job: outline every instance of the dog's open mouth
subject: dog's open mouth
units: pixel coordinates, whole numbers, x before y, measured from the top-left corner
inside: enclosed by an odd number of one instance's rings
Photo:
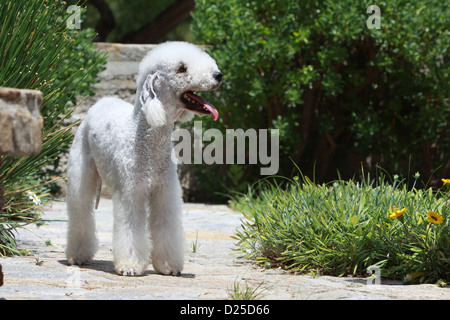
[[[180,98],[186,109],[199,115],[205,115],[210,114],[215,122],[219,116],[218,110],[207,101],[193,92],[191,91],[187,91],[182,94]]]

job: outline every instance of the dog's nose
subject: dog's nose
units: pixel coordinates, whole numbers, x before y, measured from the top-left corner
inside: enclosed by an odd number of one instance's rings
[[[213,74],[214,79],[215,79],[220,83],[222,81],[223,75],[220,71],[217,72]]]

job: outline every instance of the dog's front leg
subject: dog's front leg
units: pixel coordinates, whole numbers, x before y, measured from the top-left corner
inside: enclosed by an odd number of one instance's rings
[[[181,189],[176,172],[173,172],[165,183],[156,187],[151,194],[150,201],[150,223],[149,223],[152,242],[152,263],[155,270],[161,274],[170,275],[180,275],[184,265],[185,239],[184,230],[182,224],[182,211],[181,207],[182,203],[181,193]]]
[[[147,218],[144,201],[136,198],[136,194],[127,196],[116,192],[113,197],[114,224],[113,227],[113,247],[114,265],[117,273],[126,276],[142,275],[149,263],[151,247],[147,227]]]

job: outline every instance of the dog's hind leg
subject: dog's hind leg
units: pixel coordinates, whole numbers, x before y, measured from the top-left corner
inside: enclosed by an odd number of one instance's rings
[[[98,185],[100,178],[91,155],[80,131],[80,135],[76,136],[69,156],[69,162],[67,172],[68,181],[67,186],[67,194],[66,198],[68,217],[68,225],[66,251],[68,263],[82,265],[91,261],[95,254],[98,248],[98,241],[96,235],[94,209],[94,202]]]

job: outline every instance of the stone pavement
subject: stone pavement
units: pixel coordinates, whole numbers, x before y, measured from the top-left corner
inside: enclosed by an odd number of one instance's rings
[[[0,289],[0,298],[11,299],[171,299],[179,300],[227,299],[227,292],[232,288],[234,283],[247,284],[262,291],[263,299],[303,299],[440,299],[450,299],[450,287],[440,288],[434,285],[424,285],[404,286],[398,283],[383,283],[376,286],[367,284],[366,279],[304,276],[288,274],[280,270],[263,270],[240,258],[233,237],[234,231],[240,227],[241,214],[237,213],[222,205],[185,204],[183,208],[185,229],[187,238],[185,268],[181,277],[163,276],[155,273],[150,264],[147,272],[141,277],[127,277],[119,276],[114,272],[111,249],[112,237],[112,201],[102,198],[96,215],[98,234],[101,246],[92,264],[81,268],[74,266],[69,267],[64,254],[66,223],[65,203],[56,201],[43,213],[43,219],[48,220],[47,224],[40,227],[30,227],[30,231],[21,230],[17,236],[19,248],[29,250],[30,256],[0,258],[0,262],[3,266],[4,284]],[[47,246],[48,239],[53,244]]]

